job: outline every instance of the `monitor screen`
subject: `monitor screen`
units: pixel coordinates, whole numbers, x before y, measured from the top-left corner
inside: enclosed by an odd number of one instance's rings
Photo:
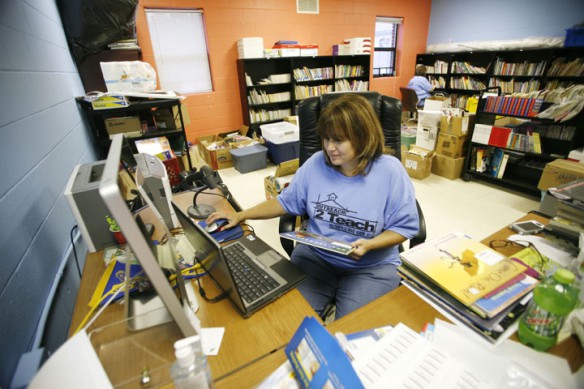
[[[99,188],[100,195],[111,214],[116,220],[129,246],[139,262],[169,314],[176,323],[185,337],[196,335],[197,332],[193,325],[193,318],[194,314],[185,294],[181,293],[181,298],[176,294],[159,264],[156,255],[150,243],[150,238],[143,233],[144,229],[139,225],[130,209],[126,200],[122,194],[120,179],[120,170],[125,168],[127,162],[125,162],[131,152],[123,152],[126,141],[123,134],[118,134],[113,136]],[[179,271],[177,279],[180,284],[182,278]],[[126,297],[130,296],[126,292]]]

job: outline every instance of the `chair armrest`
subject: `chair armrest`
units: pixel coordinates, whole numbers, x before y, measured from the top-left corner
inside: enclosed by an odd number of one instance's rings
[[[418,233],[410,240],[409,248],[413,247],[421,243],[425,242],[427,235],[425,219],[424,215],[418,201],[416,200],[416,204],[419,217],[419,229]]]
[[[290,232],[295,230],[296,224],[297,216],[288,214],[284,214],[286,215],[281,216],[279,222],[279,232]],[[294,248],[294,242],[288,239],[280,238],[281,244],[286,252],[290,256]]]

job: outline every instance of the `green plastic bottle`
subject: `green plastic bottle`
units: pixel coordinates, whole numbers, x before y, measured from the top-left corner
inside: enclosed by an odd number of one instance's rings
[[[545,279],[534,289],[534,293],[526,311],[520,320],[518,330],[519,341],[539,351],[544,351],[556,344],[557,340],[558,334],[561,329],[565,319],[578,303],[578,299],[579,293],[578,288],[574,286],[575,274],[566,269],[558,269],[552,276]]]

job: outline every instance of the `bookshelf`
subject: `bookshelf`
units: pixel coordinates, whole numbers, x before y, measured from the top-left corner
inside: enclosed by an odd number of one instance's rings
[[[238,79],[243,121],[253,131],[259,134],[259,125],[281,121],[284,117],[296,114],[296,105],[302,100],[309,97],[336,91],[360,91],[369,89],[370,55],[356,55],[354,56],[326,56],[242,59],[237,60]]]
[[[171,148],[179,155],[186,155],[189,170],[192,170],[192,162],[187,151],[187,142],[183,114],[181,108],[181,101],[177,99],[135,98],[129,98],[129,106],[121,108],[94,109],[90,102],[85,101],[83,97],[77,97],[76,101],[88,121],[94,143],[99,159],[106,159],[111,141],[106,126],[106,120],[114,118],[137,117],[142,126],[142,132],[147,126],[147,131],[137,134],[127,135],[134,153],[138,153],[134,141],[165,136],[169,141]]]
[[[542,195],[537,187],[546,164],[558,158],[565,158],[570,151],[584,145],[584,111],[566,122],[556,122],[550,119],[541,119],[534,116],[538,108],[528,108],[537,106],[538,102],[531,99],[520,99],[527,108],[518,111],[503,107],[519,104],[514,97],[493,96],[479,99],[477,115],[468,152],[463,180],[469,181],[473,178],[482,179],[501,186],[521,191],[537,197]],[[551,104],[543,103],[541,111]]]
[[[417,55],[416,63],[425,65],[427,69],[427,76],[438,92],[446,92],[452,96],[453,107],[465,108],[468,97],[479,94],[482,89],[493,87],[500,87],[503,94],[520,93],[526,93],[544,89],[554,89],[576,84],[584,84],[584,48],[547,48],[545,49],[528,49],[493,51],[474,51],[450,53],[429,53]]]

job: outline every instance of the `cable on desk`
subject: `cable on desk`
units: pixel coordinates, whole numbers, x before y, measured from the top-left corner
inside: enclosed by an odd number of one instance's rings
[[[73,251],[77,269],[80,279],[82,276],[82,274],[76,249],[74,238],[73,234],[76,229],[78,229],[78,225],[74,225],[71,230],[70,233],[70,239]]]
[[[100,315],[111,302],[114,301],[117,296],[121,291],[125,289],[125,282],[114,285],[108,292],[101,297],[97,304],[93,306],[77,328],[73,334],[77,334],[80,330],[84,328],[88,328]],[[88,322],[86,327],[85,324],[89,319],[95,310],[106,298],[109,298],[103,306],[93,318],[89,323]]]
[[[196,277],[200,295],[204,298],[204,300],[211,303],[215,303],[222,300],[226,297],[227,297],[227,293],[224,291],[218,295],[212,298],[207,297],[206,293],[201,284],[200,279],[202,277],[198,276],[200,277]],[[205,274],[209,274],[209,273],[202,261],[198,259],[196,255],[195,256],[195,261],[205,270]],[[211,277],[219,289],[222,290],[222,289],[218,283]]]
[[[240,223],[244,226],[248,227],[251,233],[251,234],[255,235],[255,231],[253,227],[249,224],[245,222]]]

